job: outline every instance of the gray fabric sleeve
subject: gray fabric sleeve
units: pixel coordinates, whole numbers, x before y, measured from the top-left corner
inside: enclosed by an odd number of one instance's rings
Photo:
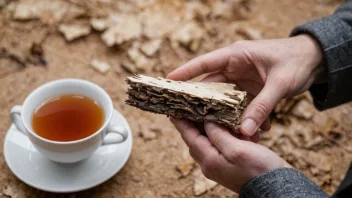
[[[278,168],[280,169],[275,169],[256,177],[243,187],[240,193],[239,198],[300,198],[304,197],[315,198],[328,198],[329,196],[320,188],[310,180],[302,173],[294,169],[290,168]]]
[[[328,79],[326,84],[314,84],[310,89],[316,108],[322,110],[334,107],[352,100],[352,92],[348,89],[352,87],[352,1],[349,1],[338,8],[333,15],[309,22],[305,24],[298,26],[292,31],[291,36],[293,36],[304,33],[310,34],[319,42],[324,54],[324,65],[327,69]]]

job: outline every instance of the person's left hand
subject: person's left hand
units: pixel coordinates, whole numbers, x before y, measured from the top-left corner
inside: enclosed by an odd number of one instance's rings
[[[229,130],[210,122],[204,123],[204,129],[206,136],[201,133],[200,130],[194,123],[187,120],[182,120],[174,118],[170,118],[171,121],[180,133],[183,139],[189,148],[190,154],[200,166],[203,173],[206,177],[238,193],[240,192],[241,188],[253,178],[271,170],[282,167],[291,167],[287,162],[272,151],[265,147],[250,141],[242,140],[235,137]]]

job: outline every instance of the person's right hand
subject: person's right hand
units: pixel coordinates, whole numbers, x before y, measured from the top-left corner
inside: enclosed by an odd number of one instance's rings
[[[186,63],[169,74],[166,78],[182,81],[189,80],[205,73],[211,73],[203,81],[214,81],[235,83],[240,89],[248,92],[248,94],[254,98],[248,106],[242,116],[241,133],[247,136],[252,136],[260,128],[266,130],[270,130],[270,122],[266,119],[277,103],[283,98],[289,97],[304,92],[312,85],[316,78],[325,68],[319,66],[323,57],[320,47],[316,41],[308,35],[301,35],[294,37],[285,39],[246,41],[239,41],[229,46],[198,57]]]

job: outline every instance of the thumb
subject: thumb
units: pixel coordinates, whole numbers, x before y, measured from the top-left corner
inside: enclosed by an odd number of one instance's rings
[[[267,118],[276,105],[285,95],[285,91],[281,85],[268,79],[265,85],[261,91],[251,102],[248,106],[243,114],[242,118],[242,122],[240,130],[243,135],[250,136],[254,135],[262,124]]]

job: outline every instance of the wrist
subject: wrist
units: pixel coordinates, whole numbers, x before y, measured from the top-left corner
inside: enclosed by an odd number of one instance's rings
[[[323,51],[320,45],[317,40],[310,35],[308,34],[302,34],[295,37],[299,40],[299,44],[302,45],[302,49],[303,53],[306,53],[308,62],[308,65],[311,75],[310,74],[311,82],[316,83],[325,83],[327,80],[327,71],[326,67],[324,63],[324,56]]]

